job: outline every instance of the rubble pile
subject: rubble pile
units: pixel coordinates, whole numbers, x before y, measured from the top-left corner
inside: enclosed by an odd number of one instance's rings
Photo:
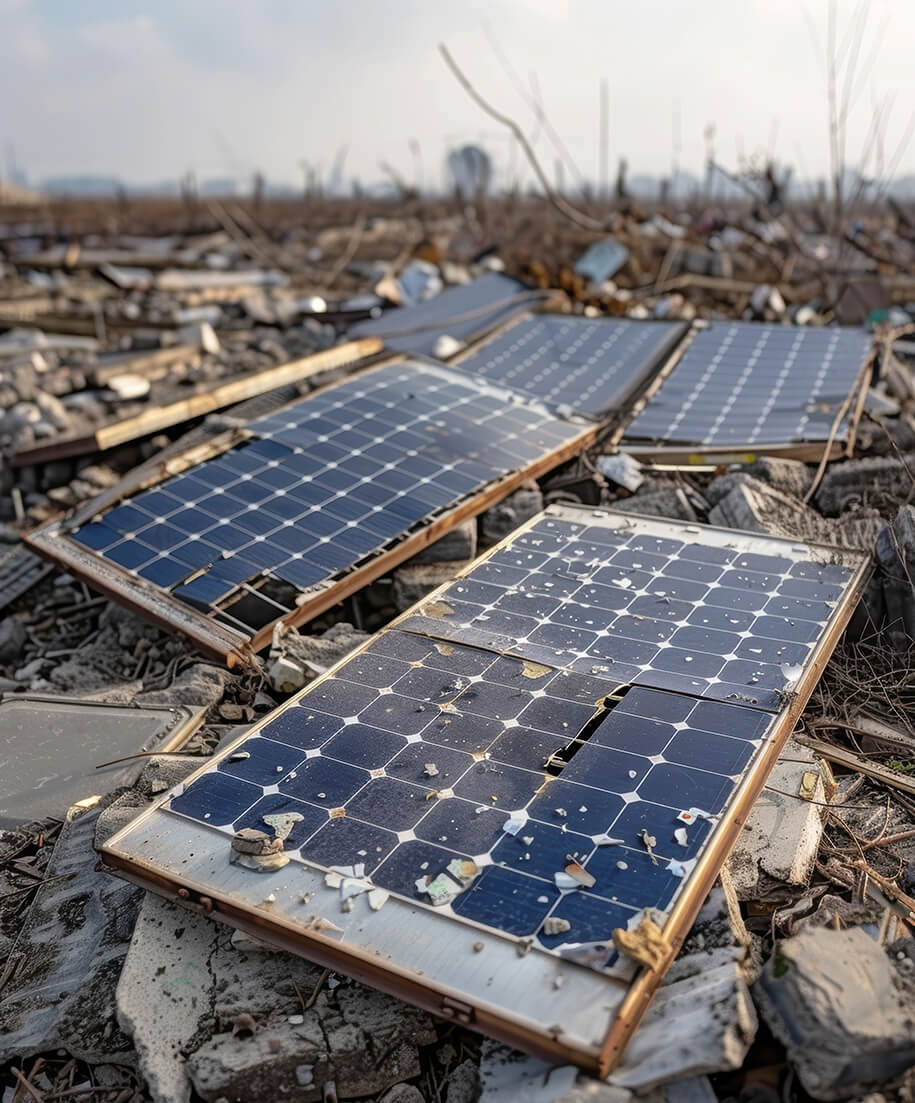
[[[93,1103],[377,1100],[381,1103],[495,1103],[518,1099],[557,1103],[806,1103],[807,1099],[915,1103],[915,452],[915,230],[904,210],[868,211],[837,241],[818,206],[771,211],[760,205],[674,210],[620,203],[600,234],[572,225],[550,206],[513,197],[470,206],[445,200],[72,204],[0,214],[0,719],[4,700],[63,697],[100,706],[186,708],[196,719],[175,746],[137,746],[130,776],[86,775],[84,799],[43,820],[10,821],[0,780],[0,1091],[3,1103],[80,1099]],[[101,868],[96,849],[154,800],[545,507],[563,502],[871,552],[875,567],[854,613],[641,1025],[606,1082],[567,1066],[555,1068],[343,975],[213,921],[206,908],[155,896]],[[378,319],[428,340],[446,361],[470,340],[446,319],[415,326],[410,311],[494,273],[506,277],[495,306],[636,319],[744,319],[793,326],[850,325],[874,332],[876,353],[851,453],[821,464],[782,454],[736,454],[717,465],[642,463],[609,444],[613,418],[580,454],[516,486],[408,558],[351,590],[299,630],[279,621],[264,649],[226,667],[155,617],[156,624],[28,552],[20,537],[36,525],[104,501],[129,471],[146,487],[180,448],[239,431],[252,409],[223,385],[265,376],[244,398],[290,401],[380,355],[381,346],[269,385],[269,370],[373,336]],[[232,852],[250,865],[282,855],[282,838],[249,829]],[[177,405],[201,394],[216,395],[205,409]],[[48,783],[35,764],[32,789]]]

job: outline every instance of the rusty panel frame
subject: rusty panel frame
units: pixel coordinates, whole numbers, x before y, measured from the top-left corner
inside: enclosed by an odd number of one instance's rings
[[[864,552],[805,542],[804,548],[856,567],[827,627],[804,664],[803,671],[774,722],[766,743],[746,770],[669,913],[663,927],[664,957],[655,968],[639,967],[630,984],[571,963],[571,968],[601,979],[605,986],[598,1006],[611,1012],[599,1041],[589,1044],[557,1024],[546,1025],[552,1007],[539,1019],[527,1008],[539,1006],[535,998],[510,1013],[496,1001],[490,982],[474,994],[437,982],[433,976],[385,953],[353,945],[345,946],[330,936],[281,916],[269,903],[246,904],[191,874],[169,870],[166,859],[153,856],[173,845],[156,835],[157,823],[177,824],[185,850],[192,843],[195,851],[215,834],[224,854],[229,850],[226,835],[171,813],[158,814],[170,795],[165,795],[101,847],[105,863],[135,883],[241,929],[273,945],[351,975],[386,992],[556,1063],[572,1062],[604,1078],[614,1068],[690,930],[703,903],[825,667],[869,578],[870,557]],[[455,576],[459,579],[546,517],[575,520],[618,515],[627,524],[640,521],[668,533],[686,530],[743,536],[764,548],[798,546],[795,541],[709,526],[698,527],[597,508],[553,506],[525,523]],[[422,914],[431,926],[422,941],[439,944],[447,955],[465,952],[463,932],[479,938],[473,921],[454,921],[423,908]],[[368,640],[191,775],[183,784],[188,785],[280,713],[291,707],[370,645]],[[383,631],[396,628],[415,611],[438,600],[452,583],[447,581]],[[487,950],[519,940],[484,928]],[[400,924],[409,923],[414,908],[397,913]],[[526,986],[520,972],[511,989]],[[320,867],[303,866],[323,876]]]

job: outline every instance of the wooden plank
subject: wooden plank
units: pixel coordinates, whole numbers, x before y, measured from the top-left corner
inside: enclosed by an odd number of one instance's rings
[[[103,385],[111,379],[123,374],[133,374],[150,377],[173,364],[183,360],[195,364],[200,358],[200,350],[196,345],[185,344],[102,357],[90,371],[91,378],[96,385]]]
[[[153,434],[167,428],[295,382],[372,356],[382,351],[383,343],[378,339],[364,338],[252,375],[233,380],[174,403],[148,409],[138,415],[103,426],[86,435],[64,437],[19,451],[13,458],[14,466],[23,466],[113,448],[120,444]]]
[[[899,773],[877,763],[873,762],[854,752],[814,738],[797,734],[794,738],[800,743],[829,761],[840,765],[909,794],[915,795],[915,778]]]

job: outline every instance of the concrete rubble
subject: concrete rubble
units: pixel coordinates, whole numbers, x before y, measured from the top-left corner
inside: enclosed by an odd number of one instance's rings
[[[619,199],[602,214],[602,230],[586,230],[530,197],[439,199],[405,194],[390,198],[201,202],[199,197],[130,205],[0,207],[0,694],[64,695],[104,705],[185,707],[201,714],[198,728],[172,753],[139,757],[72,808],[0,831],[0,1095],[3,1103],[86,1098],[87,1103],[269,1103],[347,1100],[418,1103],[802,1103],[810,1099],[915,1103],[915,694],[909,682],[915,654],[915,346],[905,334],[915,322],[915,219],[901,206],[864,212],[838,244],[818,203],[792,213],[792,230],[768,203]],[[550,503],[563,502],[874,551],[874,569],[852,620],[735,840],[726,863],[619,1063],[603,1082],[569,1065],[557,1068],[209,919],[202,911],[147,893],[101,868],[94,848],[224,747]],[[485,330],[505,322],[518,305],[584,316],[763,321],[786,327],[843,324],[873,330],[880,348],[850,452],[825,463],[792,454],[733,454],[714,464],[651,465],[611,446],[616,410],[583,453],[514,487],[299,628],[280,623],[263,650],[228,667],[29,552],[19,537],[47,519],[72,516],[142,464],[162,465],[177,445],[204,447],[258,415],[356,370],[349,362],[236,404],[227,385],[267,378],[266,372],[376,332],[390,347],[450,359]],[[445,296],[477,293],[481,282],[493,295],[480,313],[435,319]],[[216,394],[205,414],[178,411],[185,399]],[[167,406],[178,419],[151,429],[150,415]],[[104,431],[125,425],[125,436],[103,448]]]

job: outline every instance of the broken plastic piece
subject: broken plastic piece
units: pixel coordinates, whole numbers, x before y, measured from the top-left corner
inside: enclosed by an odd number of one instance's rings
[[[571,855],[567,855],[567,863],[564,869],[565,873],[581,885],[588,888],[594,885],[596,880],[594,876],[590,873],[575,859]]]
[[[264,823],[273,828],[275,838],[281,841],[285,841],[288,837],[295,824],[302,821],[303,817],[300,813],[294,812],[270,814],[261,817]]]
[[[670,872],[675,876],[682,878],[688,877],[696,863],[696,859],[692,859],[687,861],[680,861],[672,858],[666,868]]]

